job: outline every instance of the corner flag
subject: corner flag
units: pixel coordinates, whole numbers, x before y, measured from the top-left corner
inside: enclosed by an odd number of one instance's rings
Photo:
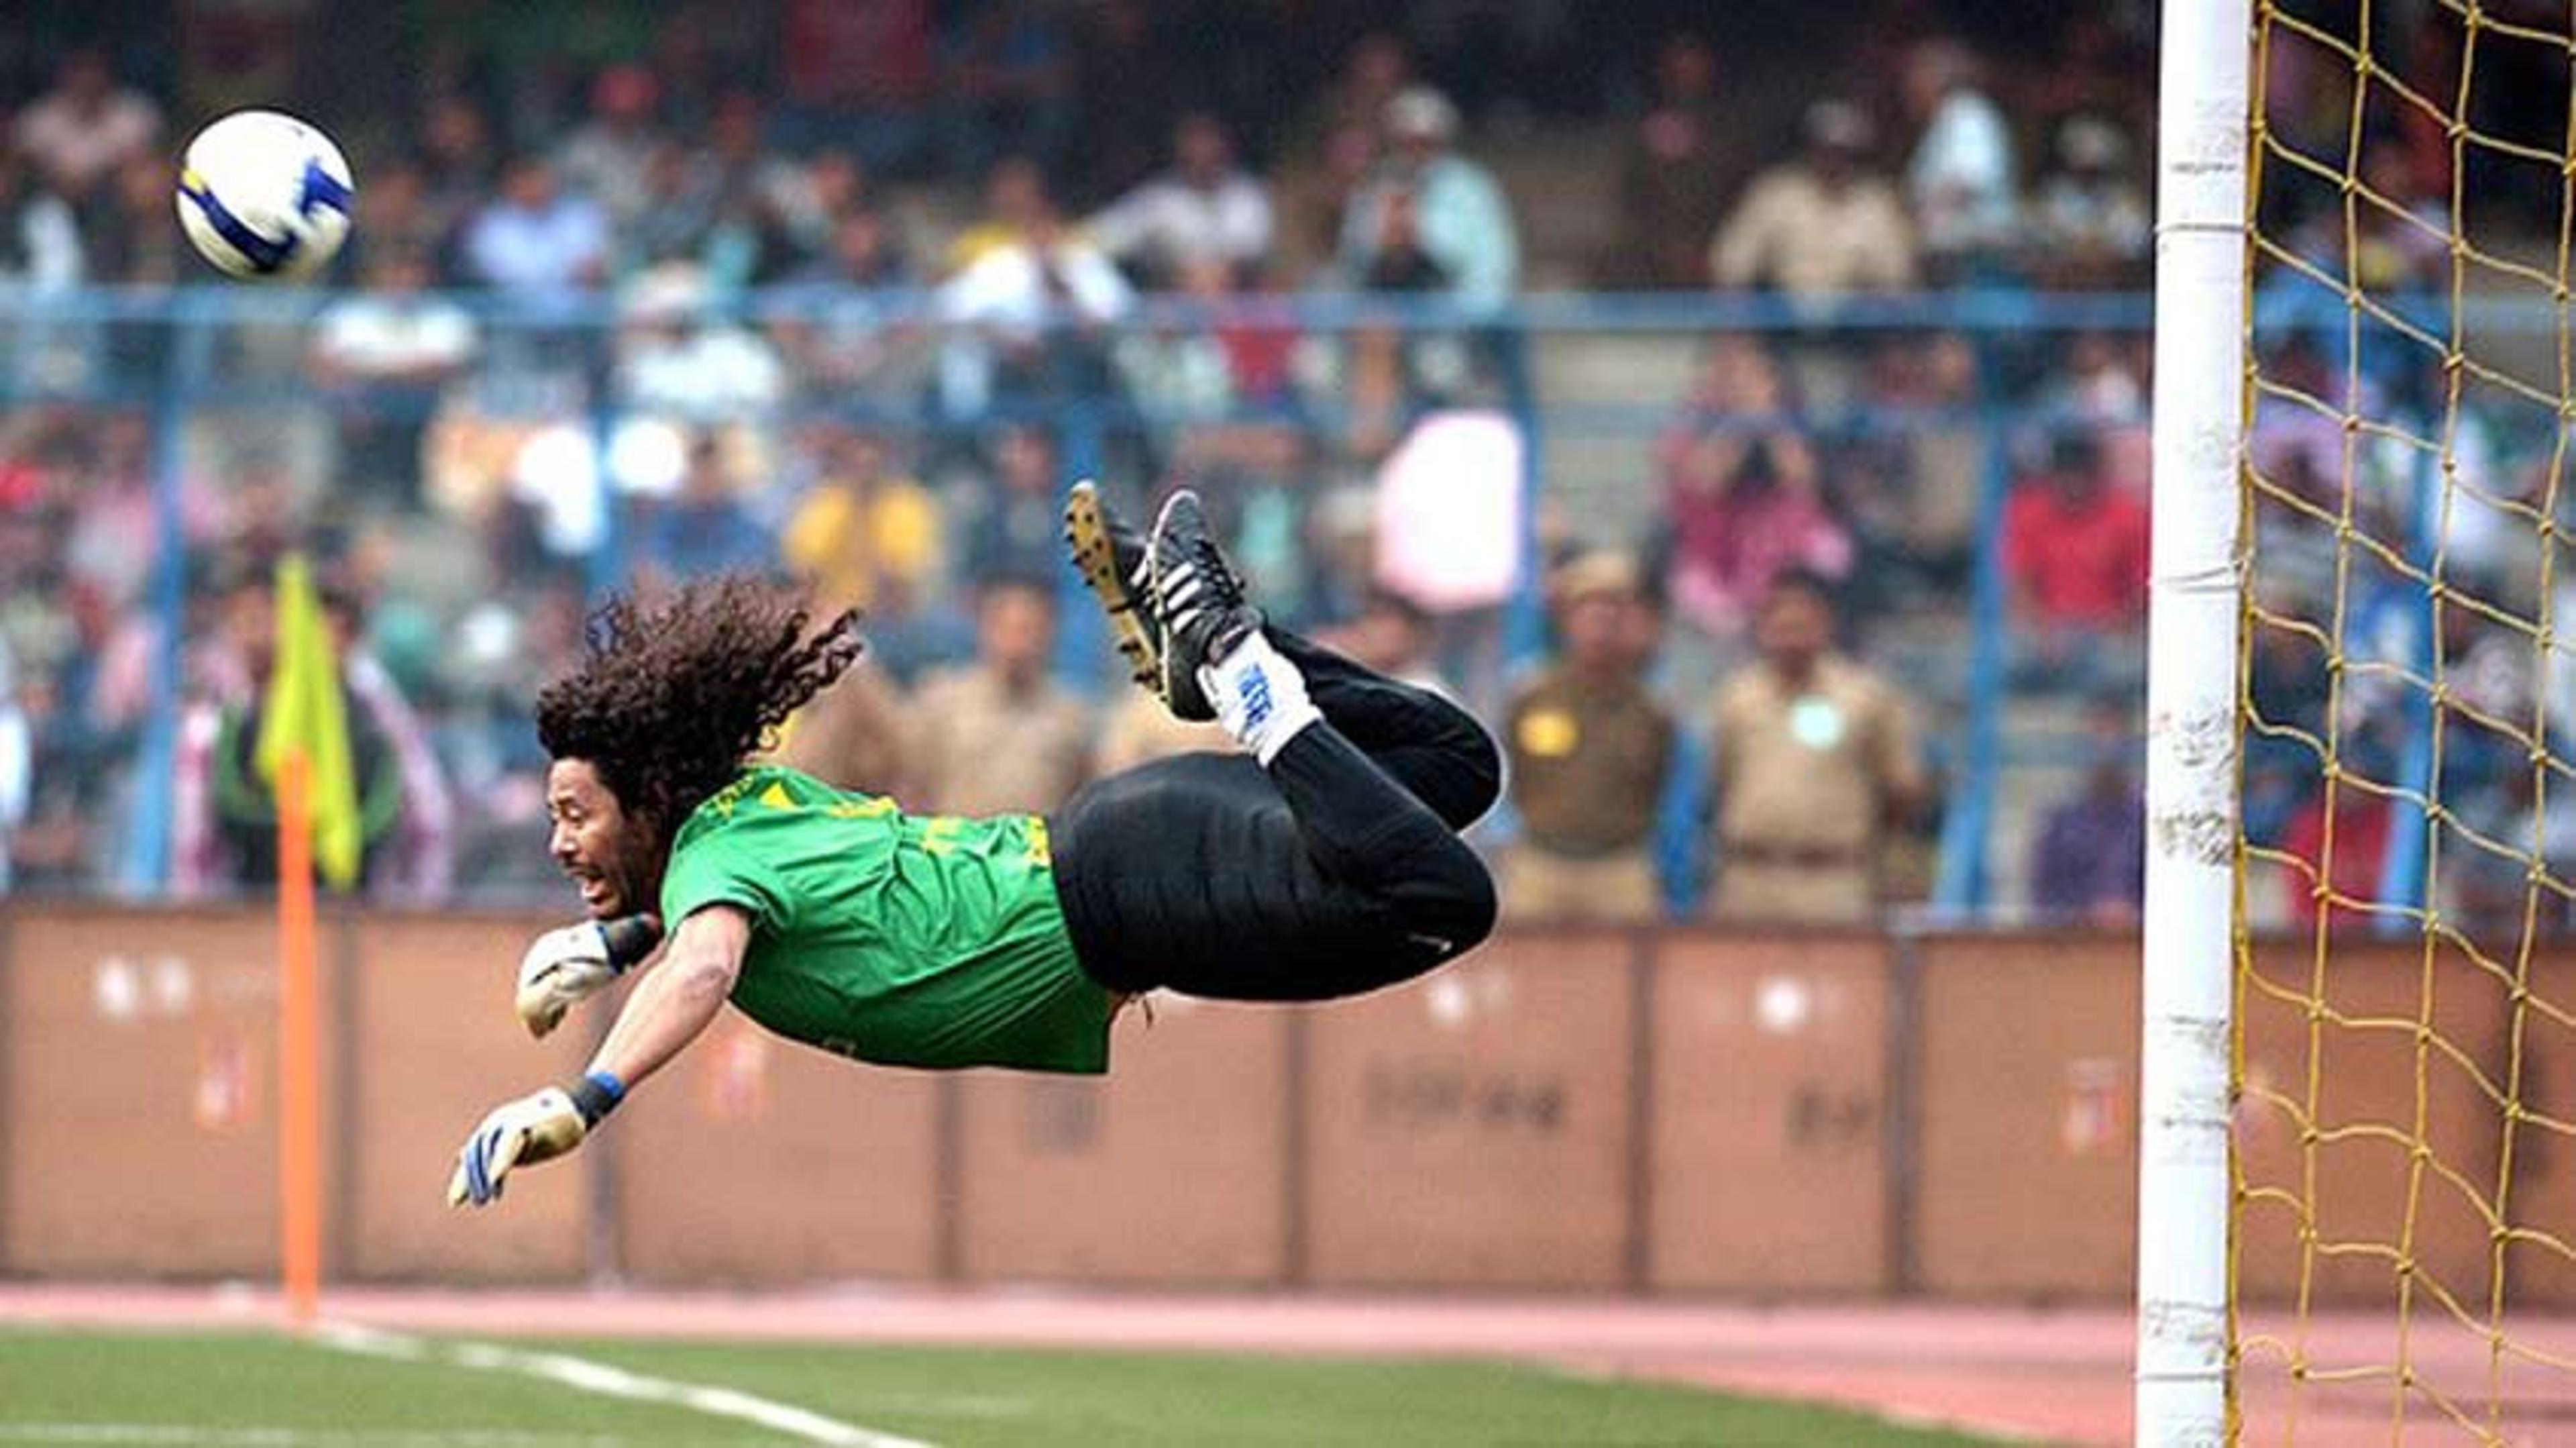
[[[317,873],[334,888],[346,890],[357,881],[361,858],[362,831],[351,746],[335,651],[306,560],[291,554],[278,564],[275,588],[276,642],[255,757],[258,774],[275,787],[289,751],[303,754],[310,782],[309,840]]]

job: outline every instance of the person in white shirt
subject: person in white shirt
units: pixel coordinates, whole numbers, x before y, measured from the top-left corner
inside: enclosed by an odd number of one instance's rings
[[[1135,292],[1105,251],[1066,224],[1051,202],[1042,199],[1018,236],[992,245],[936,291],[933,311],[951,335],[941,357],[938,388],[941,405],[950,416],[974,416],[1008,394],[1056,394],[1068,391],[1104,392],[1109,382],[1106,350],[1097,329],[1132,310]]]
[[[162,120],[155,103],[136,91],[119,88],[102,54],[84,50],[65,60],[54,89],[25,107],[17,116],[13,139],[17,149],[36,163],[57,186],[78,195],[131,159],[148,151],[159,140]]]
[[[1950,279],[1972,278],[1981,267],[2001,259],[2016,243],[2015,171],[2010,132],[2000,108],[1978,87],[1976,58],[1955,42],[1936,40],[1920,45],[1908,59],[1904,83],[1908,108],[1923,126],[1904,177],[1908,200],[1919,229],[1926,260]]]
[[[1892,186],[1868,169],[1876,137],[1866,112],[1850,101],[1826,98],[1811,105],[1802,124],[1805,147],[1800,156],[1762,171],[1730,214],[1711,246],[1712,279],[1723,289],[1770,288],[1801,298],[1820,298],[1852,293],[1910,289],[1917,281],[1916,242],[1912,224]]]
[[[332,304],[318,319],[310,364],[314,380],[339,400],[344,472],[361,487],[382,487],[406,506],[418,502],[423,439],[443,388],[477,355],[478,333],[474,318],[457,303],[426,291],[431,272],[427,257],[416,249],[398,246],[374,249],[369,255],[365,291]]]
[[[1139,185],[1085,223],[1083,230],[1104,253],[1127,265],[1153,285],[1164,286],[1203,263],[1221,262],[1241,278],[1257,267],[1269,249],[1273,226],[1270,202],[1263,184],[1236,165],[1230,140],[1218,119],[1203,112],[1185,115],[1175,126],[1172,167]]]

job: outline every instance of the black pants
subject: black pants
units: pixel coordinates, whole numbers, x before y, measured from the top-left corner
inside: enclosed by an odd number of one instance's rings
[[[1292,635],[1273,629],[1271,643],[1300,668],[1324,721],[1299,732],[1265,769],[1248,756],[1199,753],[1159,760],[1095,782],[1077,793],[1051,822],[1057,885],[1077,954],[1087,973],[1113,990],[1165,987],[1196,996],[1267,1001],[1321,1000],[1364,992],[1417,976],[1479,943],[1492,930],[1497,902],[1489,873],[1457,834],[1494,804],[1501,766],[1495,743],[1473,717],[1434,694],[1390,680]]]

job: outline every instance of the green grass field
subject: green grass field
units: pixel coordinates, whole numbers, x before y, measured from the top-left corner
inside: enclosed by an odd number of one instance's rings
[[[1859,1416],[1652,1385],[1598,1381],[1503,1364],[945,1349],[810,1344],[524,1343],[482,1348],[450,1340],[386,1338],[369,1353],[266,1335],[0,1331],[0,1448],[322,1448],[735,1448],[820,1442],[882,1448],[897,1438],[949,1448],[1155,1448],[1159,1445],[1319,1445],[1728,1446],[1732,1448],[1932,1448],[1983,1440],[1885,1425]],[[666,1400],[691,1389],[730,1390],[688,1402]],[[585,1390],[547,1379],[547,1373],[582,1379]]]

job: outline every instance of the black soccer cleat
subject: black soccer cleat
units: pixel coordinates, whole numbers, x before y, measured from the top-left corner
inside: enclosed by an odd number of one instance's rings
[[[1173,715],[1184,720],[1208,721],[1218,716],[1199,683],[1199,668],[1227,654],[1245,636],[1261,628],[1261,616],[1246,603],[1244,584],[1209,533],[1201,502],[1193,491],[1181,488],[1166,501],[1157,518],[1150,545],[1152,599],[1162,627],[1161,692]]]
[[[1064,508],[1064,534],[1073,564],[1106,612],[1116,647],[1127,664],[1133,683],[1160,694],[1163,627],[1154,607],[1148,541],[1116,517],[1091,480],[1083,480],[1073,486]]]

